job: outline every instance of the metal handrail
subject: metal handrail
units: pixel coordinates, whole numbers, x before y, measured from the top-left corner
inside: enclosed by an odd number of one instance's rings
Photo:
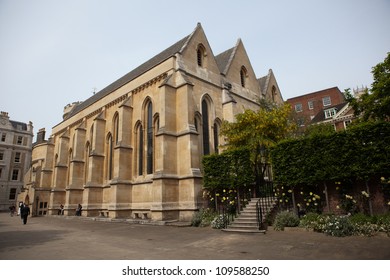
[[[262,208],[260,204],[261,197],[256,203],[256,207],[257,221],[257,225],[259,230],[261,230],[263,226],[263,217]]]

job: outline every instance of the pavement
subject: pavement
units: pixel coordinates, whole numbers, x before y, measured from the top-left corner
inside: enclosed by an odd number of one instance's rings
[[[370,237],[353,236],[340,238],[303,230],[287,231],[275,231],[271,228],[264,234],[244,234],[224,232],[208,227],[202,228],[178,226],[171,226],[155,224],[135,224],[123,220],[111,221],[107,219],[93,219],[82,217],[50,216],[42,217],[29,217],[28,222],[24,226],[19,216],[10,217],[8,213],[0,213],[0,260],[229,260],[344,260],[390,260],[390,238],[385,235]]]

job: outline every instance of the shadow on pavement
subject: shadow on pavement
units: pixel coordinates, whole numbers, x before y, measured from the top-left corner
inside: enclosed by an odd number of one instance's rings
[[[58,230],[46,230],[42,231],[12,231],[0,232],[0,253],[11,249],[24,248],[37,245],[41,245],[48,242],[60,239],[65,232]],[[0,254],[0,260],[1,258],[1,253]]]

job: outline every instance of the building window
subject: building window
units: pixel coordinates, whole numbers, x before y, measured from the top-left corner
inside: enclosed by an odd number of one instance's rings
[[[152,174],[153,172],[153,117],[152,104],[150,101],[147,107],[147,174]]]
[[[0,180],[2,177],[2,168],[0,168]]]
[[[324,111],[325,115],[325,119],[332,118],[336,113],[336,109],[334,108],[332,108]]]
[[[114,126],[113,128],[114,134],[114,138],[115,144],[118,144],[119,138],[119,118],[118,114],[116,114],[113,121]]]
[[[302,112],[302,104],[300,103],[296,104],[295,105],[295,111],[298,112]]]
[[[22,145],[23,141],[23,136],[18,136],[17,139],[17,143],[18,145]]]
[[[202,102],[202,117],[203,137],[203,151],[204,155],[206,155],[210,154],[210,145],[209,134],[210,136],[209,129],[209,118],[208,105],[205,99]]]
[[[113,167],[113,141],[112,136],[113,135],[109,134],[107,140],[107,179],[110,180],[112,179]]]
[[[314,105],[313,101],[308,101],[308,106],[309,110],[313,110],[314,109]]]
[[[142,125],[140,125],[138,131],[139,136],[138,139],[139,140],[138,145],[138,175],[142,175],[143,173],[143,130]]]
[[[324,97],[322,98],[323,104],[324,107],[332,105],[331,104],[331,99],[328,95],[327,97]]]
[[[297,122],[298,126],[303,127],[301,126],[305,126],[305,119],[303,118],[298,118]]]
[[[245,87],[246,85],[247,71],[245,67],[243,66],[242,66],[240,71],[240,75],[241,83],[242,87]]]
[[[0,161],[3,161],[4,159],[4,152],[2,151],[0,151]]]
[[[2,133],[1,137],[1,141],[4,142],[6,141],[6,133]]]
[[[9,200],[15,200],[16,198],[16,190],[18,189],[14,188],[11,188],[10,191],[9,196]]]
[[[204,46],[200,44],[199,46],[198,44],[197,53],[197,62],[198,66],[203,67],[204,67],[204,62],[205,50]]]
[[[18,177],[19,173],[19,170],[17,169],[13,169],[12,175],[12,179],[13,181],[17,181],[19,176]]]
[[[16,152],[15,154],[14,161],[16,163],[20,163],[21,153],[20,152]]]

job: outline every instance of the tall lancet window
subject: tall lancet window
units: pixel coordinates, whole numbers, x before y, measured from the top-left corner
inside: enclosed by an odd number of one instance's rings
[[[206,100],[203,100],[202,103],[202,115],[203,141],[203,154],[206,155],[210,154],[210,141],[209,122],[209,118],[208,105]]]
[[[150,101],[147,106],[147,174],[152,174],[153,172],[153,117],[152,104]]]
[[[139,175],[143,175],[143,138],[144,140],[143,134],[143,130],[142,125],[139,125],[138,132],[138,168],[138,173]]]
[[[242,87],[245,87],[246,86],[247,72],[246,68],[243,66],[242,66],[240,71],[240,75],[241,83]]]
[[[111,134],[109,134],[107,140],[107,179],[110,180],[112,179],[113,175],[113,139]]]

